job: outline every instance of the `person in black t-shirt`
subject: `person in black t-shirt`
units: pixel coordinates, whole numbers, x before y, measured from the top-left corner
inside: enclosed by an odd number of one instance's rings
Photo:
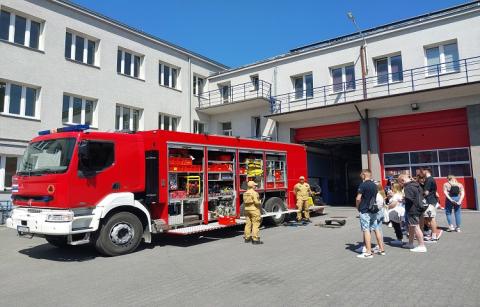
[[[371,171],[364,169],[360,175],[363,181],[359,186],[356,199],[356,206],[360,214],[360,224],[363,235],[364,245],[365,243],[366,252],[359,255],[356,257],[363,258],[373,258],[371,247],[371,231],[374,231],[379,247],[379,251],[381,255],[385,255],[383,241],[377,219],[377,213],[369,212],[369,205],[372,200],[376,200],[377,193],[378,191],[377,186],[372,179]]]
[[[431,236],[427,236],[425,240],[435,242],[439,240],[444,230],[438,229],[436,221],[436,206],[438,202],[437,193],[437,186],[435,181],[431,173],[431,169],[429,167],[425,167],[421,169],[421,175],[424,179],[423,190],[425,199],[428,205],[429,205],[427,209],[424,213],[420,224],[422,231],[425,224],[430,228],[432,233]]]

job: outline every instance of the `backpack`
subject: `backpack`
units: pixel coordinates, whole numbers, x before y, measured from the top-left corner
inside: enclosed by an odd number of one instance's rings
[[[380,209],[377,204],[376,200],[376,196],[375,196],[371,198],[368,205],[368,212],[372,213],[376,213],[380,211]]]
[[[460,187],[457,185],[451,185],[449,192],[449,195],[455,197],[457,197],[460,193]]]

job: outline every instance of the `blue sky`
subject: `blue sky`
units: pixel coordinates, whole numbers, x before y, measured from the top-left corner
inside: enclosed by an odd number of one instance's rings
[[[310,0],[205,0],[201,1],[193,0],[101,0],[73,0],[74,2],[139,29],[218,61],[229,66],[234,67],[250,63],[286,52],[296,47],[350,33],[356,30],[346,16],[347,12],[352,11],[360,27],[364,29],[403,19],[468,2],[457,0],[340,0],[332,1]]]

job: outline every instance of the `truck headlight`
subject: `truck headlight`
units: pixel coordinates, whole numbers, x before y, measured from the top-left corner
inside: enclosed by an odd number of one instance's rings
[[[48,214],[46,218],[46,222],[69,222],[73,221],[74,214],[71,211],[69,212],[49,214]]]

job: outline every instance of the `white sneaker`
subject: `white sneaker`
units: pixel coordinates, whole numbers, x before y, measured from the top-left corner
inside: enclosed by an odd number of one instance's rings
[[[355,250],[355,252],[360,253],[366,253],[366,248],[364,245],[359,247]]]
[[[461,231],[461,230],[458,226],[456,229],[457,234],[458,233],[462,232]]]
[[[377,246],[379,245],[375,246],[376,247],[372,248],[372,253],[379,253],[380,252],[380,248]]]
[[[447,231],[450,232],[455,231],[455,227],[453,225],[449,225],[449,227]]]
[[[412,244],[407,243],[402,246],[402,247],[406,249],[413,249],[414,247],[414,245]]]
[[[427,252],[427,250],[425,246],[418,246],[409,250],[412,252],[423,253]]]
[[[366,259],[370,259],[374,257],[373,256],[372,254],[362,253],[362,254],[355,256],[358,258]]]

